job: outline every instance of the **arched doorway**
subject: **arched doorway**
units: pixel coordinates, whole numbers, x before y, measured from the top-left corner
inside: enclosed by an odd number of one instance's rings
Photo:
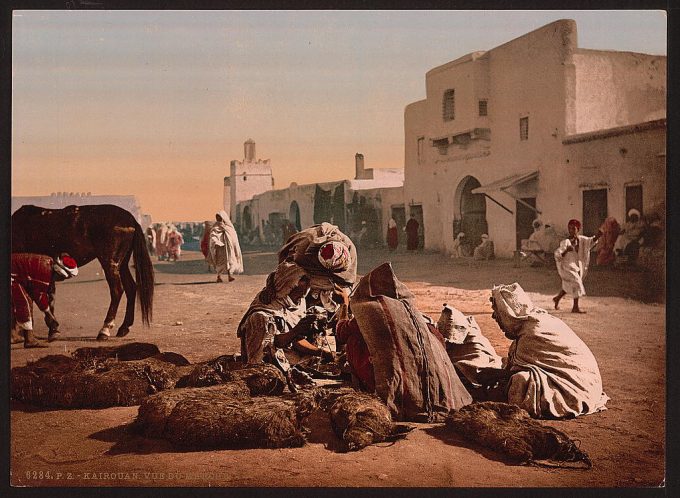
[[[297,231],[301,231],[300,211],[298,203],[296,201],[292,201],[290,205],[289,212],[289,220],[294,226]]]
[[[475,178],[471,176],[467,176],[460,183],[456,191],[456,195],[454,201],[454,227],[453,234],[454,238],[461,232],[465,233],[465,240],[467,243],[467,247],[471,252],[474,247],[480,243],[482,233],[488,233],[488,224],[486,218],[486,200],[484,194],[472,194],[472,190],[481,186],[480,182]]]

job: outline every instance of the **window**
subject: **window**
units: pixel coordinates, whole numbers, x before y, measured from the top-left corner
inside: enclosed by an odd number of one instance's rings
[[[423,158],[424,152],[424,137],[419,137],[417,140],[417,159],[419,164],[423,162],[424,156]]]
[[[523,117],[521,118],[520,119],[520,140],[528,140],[528,117]]]
[[[448,151],[448,147],[449,143],[448,138],[445,138],[441,139],[433,140],[432,145],[435,147],[437,147],[440,155],[446,155]]]
[[[443,98],[442,109],[442,115],[444,121],[449,121],[454,120],[455,114],[455,91],[452,89],[450,89],[445,91]]]
[[[479,116],[487,116],[488,114],[488,101],[486,100],[479,100],[479,107],[478,105],[479,111]]]

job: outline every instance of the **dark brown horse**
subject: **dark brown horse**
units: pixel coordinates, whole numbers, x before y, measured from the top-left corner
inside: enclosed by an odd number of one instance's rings
[[[146,246],[145,237],[141,227],[129,212],[116,205],[98,205],[68,206],[62,209],[50,209],[29,205],[23,206],[12,215],[12,251],[37,253],[54,257],[66,251],[82,266],[95,259],[101,264],[109,286],[111,301],[103,326],[96,339],[102,340],[109,337],[123,292],[125,292],[127,302],[124,320],[117,332],[118,338],[127,335],[134,321],[135,301],[138,291],[143,323],[148,325],[152,316],[154,281],[153,267]],[[134,254],[135,280],[129,270],[129,260]]]

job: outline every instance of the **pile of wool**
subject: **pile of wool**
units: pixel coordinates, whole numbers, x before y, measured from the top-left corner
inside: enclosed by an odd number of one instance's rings
[[[278,397],[268,396],[251,397],[249,388],[245,380],[236,380],[208,387],[198,388],[182,388],[159,393],[144,400],[140,407],[134,427],[146,436],[166,439],[179,448],[195,450],[225,448],[266,448],[297,447],[305,445],[303,424],[307,416],[317,407],[317,392],[305,392]]]
[[[127,406],[139,404],[143,398],[162,390],[173,388],[181,374],[180,367],[153,357],[140,360],[122,361],[110,358],[101,360],[97,359],[81,360],[63,355],[49,355],[25,366],[12,368],[10,376],[10,389],[12,398],[35,405],[62,408],[101,408],[115,406]]]
[[[239,380],[243,380],[249,388],[252,395],[280,395],[286,385],[286,380],[282,372],[274,366],[269,364],[253,365],[244,365],[232,356],[222,356],[193,366],[189,373],[181,378],[177,383],[176,387],[206,387]]]
[[[575,464],[582,468],[591,468],[591,462],[587,454],[579,449],[575,443],[564,433],[547,425],[543,425],[530,417],[527,411],[515,405],[505,403],[488,401],[469,405],[449,414],[446,420],[446,426],[466,439],[503,454],[513,461],[522,464],[542,464],[551,465],[556,462],[559,466],[570,467],[563,462]]]
[[[394,423],[388,408],[377,396],[359,392],[349,389],[344,389],[337,393],[332,393],[327,396],[326,406],[330,405],[329,413],[332,427],[336,435],[343,440],[347,451],[359,450],[371,444],[403,438],[413,428],[403,425]]]

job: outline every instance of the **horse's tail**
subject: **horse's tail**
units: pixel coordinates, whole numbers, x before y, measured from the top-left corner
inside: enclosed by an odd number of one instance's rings
[[[135,231],[133,241],[133,250],[137,289],[142,315],[142,320],[144,324],[148,326],[152,318],[153,299],[154,289],[154,272],[152,263],[147,249],[145,236],[141,227],[138,223],[135,223]]]

